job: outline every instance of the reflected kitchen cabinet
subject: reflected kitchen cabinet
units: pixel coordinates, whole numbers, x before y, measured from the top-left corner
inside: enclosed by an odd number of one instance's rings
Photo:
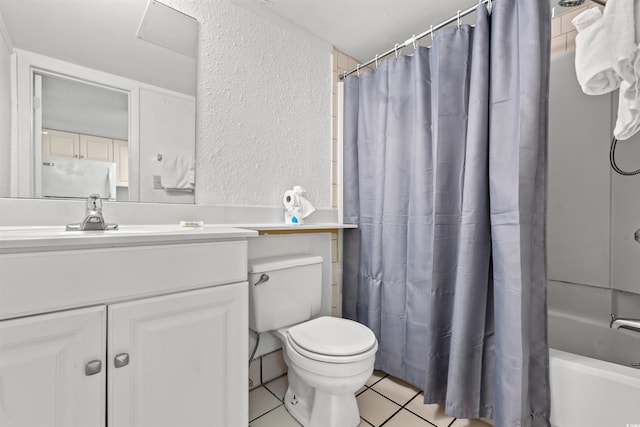
[[[43,129],[42,140],[42,154],[45,156],[70,157],[79,158],[80,152],[80,142],[79,135],[75,133],[66,132],[48,129]]]
[[[116,166],[117,181],[116,185],[120,187],[128,187],[128,156],[128,141],[62,131],[50,129],[43,129],[42,140],[42,156],[68,157],[82,159],[114,162]]]
[[[85,158],[90,160],[109,161],[114,161],[113,154],[113,140],[110,138],[101,137],[97,136],[80,134],[80,158]]]
[[[113,160],[116,164],[116,168],[117,180],[116,185],[122,187],[128,187],[128,182],[129,170],[128,166],[129,162],[129,158],[128,141],[122,140],[113,139]]]

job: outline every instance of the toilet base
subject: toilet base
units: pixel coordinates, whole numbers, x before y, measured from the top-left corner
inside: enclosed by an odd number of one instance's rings
[[[289,386],[284,399],[285,406],[289,413],[301,424],[305,427],[356,427],[361,423],[355,393],[339,394],[330,394],[318,389],[312,388],[300,380],[293,369],[289,369]]]

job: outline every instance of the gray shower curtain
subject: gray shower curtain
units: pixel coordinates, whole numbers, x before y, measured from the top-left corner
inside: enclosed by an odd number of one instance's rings
[[[549,426],[548,350],[546,332],[546,261],[545,257],[546,161],[550,24],[549,2],[537,0],[496,0],[490,16],[485,7],[478,7],[475,26],[450,26],[437,31],[431,48],[419,47],[413,55],[385,60],[375,71],[345,78],[344,121],[344,222],[358,224],[358,229],[344,232],[343,316],[368,324],[380,341],[376,367],[424,389],[425,403],[445,403],[445,412],[456,417],[493,417],[496,427]]]

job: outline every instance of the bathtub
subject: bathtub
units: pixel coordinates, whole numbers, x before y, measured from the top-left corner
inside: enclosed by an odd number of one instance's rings
[[[640,427],[640,370],[557,350],[550,349],[551,423],[552,427]]]
[[[550,369],[551,405],[551,426],[556,427],[640,427],[640,370],[629,366],[632,363],[640,362],[640,336],[634,333],[610,330],[605,323],[596,323],[565,314],[549,311]]]

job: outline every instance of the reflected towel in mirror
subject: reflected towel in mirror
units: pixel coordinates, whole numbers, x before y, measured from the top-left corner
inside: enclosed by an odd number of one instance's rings
[[[162,184],[165,190],[180,191],[194,191],[195,187],[195,168],[193,158],[189,156],[177,155],[172,155],[164,155],[161,164],[161,178]]]

